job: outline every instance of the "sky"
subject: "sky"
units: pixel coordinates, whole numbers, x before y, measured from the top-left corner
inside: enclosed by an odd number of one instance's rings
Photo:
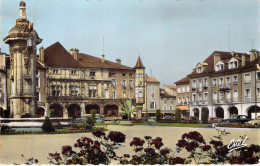
[[[118,58],[122,60],[122,64],[131,67],[135,66],[138,56],[140,55],[149,77],[152,75],[163,84],[170,85],[189,74],[197,63],[204,61],[213,51],[231,51],[248,53],[251,48],[260,50],[259,23],[260,20],[259,15],[260,0],[105,0],[25,0],[27,19],[34,24],[34,28],[43,42],[37,46],[46,48],[58,41],[68,50],[72,48],[78,48],[80,52],[99,57],[104,53],[106,60],[114,61]],[[15,21],[19,16],[19,0],[0,0],[0,46],[2,51],[9,54],[8,47],[2,40],[7,35],[9,30],[15,25]],[[103,45],[103,36],[104,38],[104,48]]]

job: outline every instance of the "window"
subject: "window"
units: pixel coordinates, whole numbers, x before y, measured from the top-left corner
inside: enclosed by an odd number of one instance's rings
[[[132,77],[132,74],[129,74],[129,77]]]
[[[105,89],[105,98],[108,99],[109,98],[109,94],[108,89]]]
[[[170,110],[173,110],[173,106],[171,104],[169,107]]]
[[[186,86],[186,92],[189,92],[190,90],[189,86]]]
[[[156,102],[150,102],[150,109],[156,109]]]
[[[137,73],[136,76],[138,78],[142,78],[143,76],[143,74],[141,73]]]
[[[237,102],[238,100],[238,90],[234,90],[233,93],[233,102]]]
[[[76,75],[76,70],[71,70],[71,75]]]
[[[192,80],[192,88],[196,88],[196,80]]]
[[[151,98],[155,98],[155,92],[153,90],[151,93]]]
[[[39,76],[39,72],[40,73],[38,69],[36,69],[36,76]]]
[[[190,101],[190,97],[188,96],[187,96],[187,103],[188,105]]]
[[[180,93],[181,93],[181,89],[182,88],[178,87],[177,92]]]
[[[196,94],[192,94],[192,101],[195,105],[196,101]]]
[[[223,88],[224,86],[224,79],[223,78],[219,78],[219,88]]]
[[[182,93],[185,93],[185,87],[183,85],[182,89]]]
[[[245,89],[245,96],[244,94],[245,98],[251,98],[251,89]]]
[[[54,96],[59,96],[60,94],[60,87],[62,86],[58,85],[52,85],[51,88],[51,95]]]
[[[227,102],[231,102],[231,91],[229,90],[227,91],[226,92],[226,100]]]
[[[109,72],[109,77],[115,77],[115,73]]]
[[[129,80],[130,89],[131,88],[133,88],[133,80]]]
[[[59,70],[57,69],[52,69],[52,74],[59,74]]]
[[[178,104],[180,105],[181,104],[181,100],[179,96],[178,98]]]
[[[136,98],[141,97],[139,98],[143,97],[143,88],[135,88],[135,96]]]
[[[126,98],[126,91],[123,91],[123,98]]]
[[[223,71],[224,69],[224,63],[218,63],[216,66],[216,71]]]
[[[230,88],[231,80],[230,82],[230,77],[226,77],[226,87]]]
[[[198,82],[200,90],[202,87],[202,79],[199,79]]]
[[[198,67],[197,69],[197,73],[201,73],[202,71],[201,67]]]
[[[112,86],[115,87],[116,87],[116,80],[114,79],[112,79]]]
[[[212,81],[212,86],[215,87],[217,86],[217,82],[216,78],[213,78]]]
[[[36,78],[36,88],[40,88],[40,79],[37,75]]]
[[[112,98],[115,99],[116,99],[116,91],[113,91],[112,94]]]
[[[219,92],[219,97],[220,103],[223,103],[224,101],[224,92],[222,91]]]
[[[229,69],[233,69],[238,68],[238,61],[233,61],[229,62]]]
[[[40,101],[40,93],[38,92],[36,92],[36,101]]]
[[[250,83],[251,81],[251,74],[249,73],[245,73],[244,75],[244,79],[245,83]]]
[[[217,92],[213,92],[213,103],[217,103]]]
[[[185,97],[182,97],[182,104],[186,104],[185,99]]]
[[[70,95],[73,96],[78,96],[79,94],[79,86],[73,85],[71,85],[70,88]]]
[[[126,88],[126,80],[124,78],[122,81],[122,87],[125,88]]]
[[[164,105],[163,108],[163,110],[167,110],[167,105]]]
[[[96,97],[97,91],[97,86],[95,85],[90,85],[89,88],[89,97],[94,97],[92,98]]]
[[[208,102],[208,93],[204,93],[204,101],[207,102]]]
[[[126,76],[125,72],[124,74],[123,72],[122,76]]]
[[[202,101],[202,94],[199,94],[198,97],[200,104]]]
[[[256,95],[259,99],[260,95],[260,88],[257,88],[256,91]]]
[[[259,81],[260,81],[260,72],[257,72],[256,75],[256,80]]]
[[[90,71],[90,76],[95,76],[95,72],[94,71]]]
[[[238,77],[239,76],[235,75],[233,77],[233,84],[238,84]]]
[[[206,78],[204,78],[204,87],[208,87],[208,79]]]

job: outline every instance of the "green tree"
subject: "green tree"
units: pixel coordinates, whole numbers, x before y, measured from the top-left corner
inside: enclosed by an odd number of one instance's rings
[[[161,118],[161,111],[162,110],[158,109],[156,111],[156,121],[159,122]]]
[[[49,109],[50,117],[55,117],[55,110],[53,109]]]
[[[207,124],[208,123],[209,111],[207,107],[202,107],[202,111],[201,118],[202,123]]]
[[[91,117],[87,117],[86,124],[88,129],[93,129],[91,128],[95,125],[93,119]]]
[[[181,123],[181,110],[180,109],[176,109],[175,114],[175,119],[177,123]]]
[[[132,104],[132,100],[128,99],[130,100],[126,100],[124,103],[124,104],[119,103],[119,112],[125,114],[127,114],[128,119],[131,119],[131,115],[137,108]]]
[[[91,117],[94,123],[96,122],[96,112],[94,108],[92,111],[91,109]]]
[[[47,133],[54,132],[55,132],[55,129],[49,117],[45,117],[45,119],[43,123],[42,128],[43,132]]]

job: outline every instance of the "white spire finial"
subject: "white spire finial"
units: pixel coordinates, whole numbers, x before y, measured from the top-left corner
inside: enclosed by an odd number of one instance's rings
[[[25,18],[26,20],[26,6],[25,8],[26,4],[24,1],[20,1],[19,5],[20,7],[20,18]]]

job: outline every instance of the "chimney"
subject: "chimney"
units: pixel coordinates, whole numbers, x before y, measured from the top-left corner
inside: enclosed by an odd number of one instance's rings
[[[44,62],[44,47],[42,47],[44,46],[40,47],[39,52],[39,60],[42,62]]]
[[[234,51],[231,52],[232,57],[234,57]]]
[[[101,55],[101,60],[104,64],[105,60],[105,55]]]
[[[243,53],[242,58],[242,67],[245,66],[246,62],[246,57]]]
[[[121,60],[120,59],[116,59],[116,63],[121,65]]]
[[[258,51],[254,49],[253,49],[249,51],[250,59],[250,61],[254,61],[258,55]]]
[[[73,56],[76,61],[79,61],[79,54],[78,56],[79,51],[76,47],[73,52]]]
[[[215,69],[215,65],[220,61],[220,55],[218,54],[214,54],[214,67]]]
[[[70,51],[69,51],[72,56],[73,56],[73,52],[74,52],[73,48],[71,48]]]

